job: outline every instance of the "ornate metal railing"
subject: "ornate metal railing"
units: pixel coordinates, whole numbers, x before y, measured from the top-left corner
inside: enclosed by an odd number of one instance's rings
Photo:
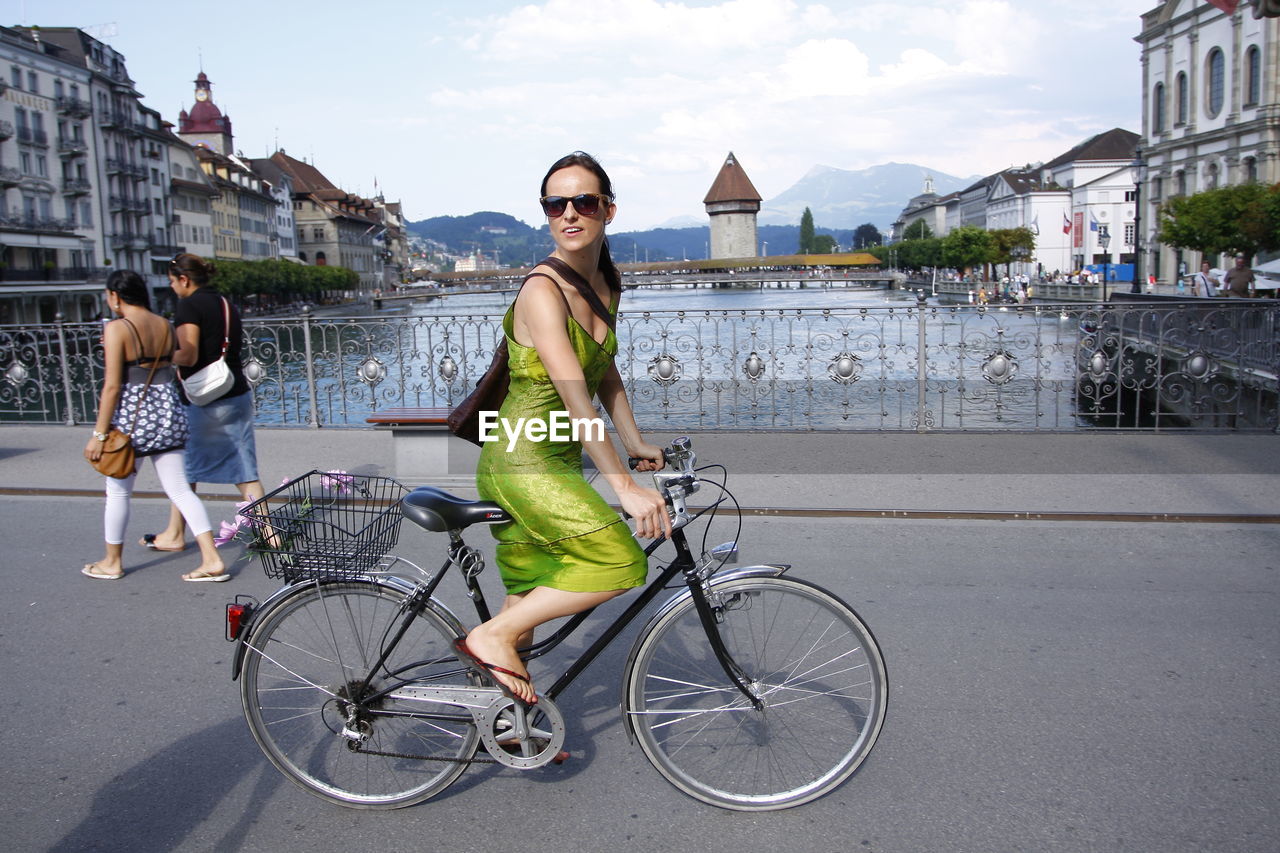
[[[1280,305],[1272,301],[1225,300],[1158,304],[975,306],[934,306],[921,301],[849,310],[709,310],[626,313],[619,316],[617,364],[643,429],[936,431],[943,430],[1067,431],[1085,429],[1184,429],[1277,430],[1280,365]],[[466,395],[489,363],[502,317],[489,314],[417,317],[316,317],[306,313],[292,321],[246,321],[243,355],[261,425],[363,427],[370,412],[392,406],[452,406]],[[102,374],[99,324],[58,324],[20,328],[0,326],[0,422],[69,423],[93,420]]]

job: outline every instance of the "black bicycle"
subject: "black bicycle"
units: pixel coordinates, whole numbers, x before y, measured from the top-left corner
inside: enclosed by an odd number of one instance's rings
[[[453,642],[467,633],[461,621],[434,594],[451,567],[460,570],[480,622],[491,617],[478,581],[485,560],[461,535],[470,525],[507,521],[508,515],[495,503],[465,500],[431,487],[407,491],[392,479],[313,471],[290,482],[245,510],[267,573],[289,582],[260,605],[243,595],[227,607],[227,637],[237,643],[232,675],[240,679],[243,708],[254,737],[275,767],[304,789],[342,806],[391,809],[421,802],[442,791],[476,761],[529,770],[564,757],[565,721],[554,700],[663,590],[678,589],[655,610],[637,636],[622,673],[623,723],[661,775],[687,794],[716,806],[741,810],[774,810],[806,803],[836,788],[854,772],[874,746],[886,716],[887,682],[884,660],[870,629],[842,599],[814,584],[789,576],[785,564],[725,568],[737,550],[733,542],[694,556],[685,534],[689,522],[714,515],[730,494],[692,511],[685,501],[703,485],[724,486],[701,476],[689,440],[681,437],[665,451],[669,468],[653,476],[672,509],[675,556],[532,706],[517,702],[459,660]],[[449,534],[448,559],[432,574],[391,553],[405,517],[426,529]],[[521,653],[529,660],[554,649],[587,619],[589,611],[568,619],[555,633]]]

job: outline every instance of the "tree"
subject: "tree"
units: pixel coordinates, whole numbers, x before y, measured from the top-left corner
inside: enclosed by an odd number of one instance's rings
[[[896,245],[897,253],[897,261],[900,266],[916,270],[940,265],[942,258],[942,239],[929,237],[921,239],[908,240]]]
[[[327,292],[353,290],[359,286],[359,275],[352,270],[336,266],[307,266],[282,260],[265,259],[254,261],[240,261],[220,260],[216,262],[211,284],[218,292],[234,297],[252,295],[280,297],[284,301],[306,297],[315,297]]]
[[[829,234],[817,234],[813,237],[812,244],[812,253],[817,254],[828,254],[834,252],[837,246],[835,238]]]
[[[903,239],[926,239],[934,236],[932,230],[924,219],[916,219],[909,224],[904,230]]]
[[[905,240],[889,245],[882,244],[868,247],[864,250],[875,257],[884,265],[888,265],[892,255],[898,267],[917,270],[927,267],[934,267],[942,264],[942,239],[932,238]]]
[[[814,244],[815,230],[813,214],[807,206],[803,212],[800,223],[799,230],[799,243],[798,250],[799,254],[810,254],[814,252]]]
[[[1035,236],[1029,228],[1023,227],[1010,229],[997,229],[990,231],[994,244],[994,254],[989,262],[997,264],[1008,264],[1015,259],[1015,250],[1025,250],[1024,260],[1034,260]]]
[[[963,270],[987,263],[991,263],[996,255],[996,243],[992,233],[975,226],[961,226],[942,238],[942,260],[948,266]]]
[[[1158,216],[1159,225],[1158,240],[1170,246],[1193,250],[1207,255],[1239,253],[1252,257],[1259,251],[1272,251],[1280,249],[1280,184],[1269,187],[1255,184],[1246,184],[1220,188],[1192,195],[1172,198],[1161,206]]]
[[[852,242],[853,248],[861,250],[873,246],[880,245],[883,241],[883,237],[876,227],[870,223],[866,223],[857,227],[854,232]]]

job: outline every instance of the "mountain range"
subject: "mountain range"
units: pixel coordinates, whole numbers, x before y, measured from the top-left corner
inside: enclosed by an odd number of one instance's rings
[[[798,250],[798,224],[806,206],[813,212],[817,232],[833,235],[839,245],[849,246],[854,228],[866,223],[874,224],[884,235],[910,199],[923,191],[926,176],[932,178],[934,191],[940,195],[960,190],[974,182],[978,177],[961,178],[917,165],[890,163],[853,171],[817,165],[782,194],[763,202],[758,219],[758,240],[769,243],[769,254],[787,254]],[[546,224],[534,228],[504,213],[480,212],[465,216],[445,216],[408,223],[409,232],[443,246],[454,254],[467,254],[476,250],[498,257],[503,266],[533,263],[552,248]],[[706,257],[710,229],[705,221],[683,220],[668,227],[610,234],[611,251],[618,262]]]
[[[869,222],[885,233],[912,197],[922,194],[926,177],[932,177],[934,192],[941,196],[963,189],[978,180],[980,176],[962,178],[917,165],[891,162],[856,171],[844,170],[821,165],[815,166],[795,184],[774,198],[764,201],[758,219],[759,224],[797,224],[806,206],[812,211],[816,225],[852,229]]]

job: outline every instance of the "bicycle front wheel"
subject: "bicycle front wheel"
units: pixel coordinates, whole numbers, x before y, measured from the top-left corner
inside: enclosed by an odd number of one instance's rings
[[[763,705],[759,711],[729,680],[710,646],[692,597],[664,615],[640,641],[626,680],[627,713],[644,753],[665,778],[693,797],[716,806],[740,810],[770,810],[800,805],[828,793],[850,776],[871,750],[884,722],[887,697],[887,677],[882,655],[869,629],[845,602],[814,584],[787,578],[740,578],[712,585],[710,598],[721,638]]]
[[[395,808],[419,803],[447,787],[461,774],[479,745],[478,733],[465,709],[414,701],[396,701],[386,693],[404,682],[470,683],[452,650],[455,627],[430,607],[419,609],[383,664],[373,669],[404,622],[406,593],[399,589],[377,582],[318,583],[280,602],[256,621],[246,642],[248,647],[241,677],[242,704],[253,736],[273,764],[291,780],[316,796],[341,805],[359,808]]]

